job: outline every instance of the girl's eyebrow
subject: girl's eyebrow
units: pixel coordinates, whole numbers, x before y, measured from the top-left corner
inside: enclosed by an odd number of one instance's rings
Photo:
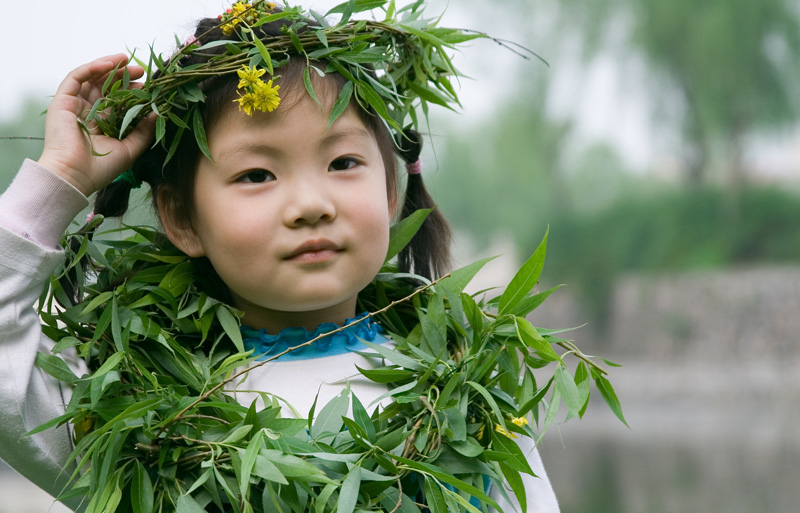
[[[370,139],[370,132],[364,128],[359,126],[352,126],[350,127],[343,127],[330,129],[326,131],[323,139],[320,144],[321,149],[322,148],[328,147],[343,139],[351,138],[362,139]]]

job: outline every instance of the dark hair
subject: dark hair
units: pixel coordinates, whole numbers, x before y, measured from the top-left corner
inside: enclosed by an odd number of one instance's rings
[[[193,195],[195,171],[202,154],[192,134],[180,134],[176,125],[168,122],[164,145],[158,144],[148,150],[137,160],[132,169],[134,176],[150,185],[156,213],[160,194],[167,198],[178,222],[190,226],[194,203]],[[435,209],[409,245],[400,255],[398,262],[402,272],[410,271],[431,278],[445,272],[449,263],[450,231],[441,213]],[[365,125],[375,136],[384,161],[388,197],[391,207],[397,204],[397,154],[409,164],[418,160],[421,147],[421,137],[417,132],[409,130],[394,141],[383,119],[373,112],[366,110],[353,101],[357,114]],[[199,84],[207,99],[199,107],[207,130],[211,129],[223,110],[229,108],[232,100],[236,97],[237,75],[232,73],[209,78]],[[95,201],[95,213],[110,217],[121,217],[127,210],[131,184],[127,181],[118,180],[98,192]],[[280,67],[280,82],[284,105],[287,92],[301,91],[305,94],[302,75],[307,60],[288,54],[282,57],[289,62]],[[420,175],[409,175],[402,212],[402,218],[419,208],[435,208],[435,203],[425,189]],[[227,38],[218,27],[219,19],[205,18],[198,23],[195,33],[198,44],[202,45]],[[339,73],[329,73],[324,80],[311,73],[316,92],[328,93],[334,87],[336,96],[347,81]],[[223,45],[181,57],[181,66],[185,67],[204,62],[213,52],[225,52]],[[280,35],[286,20],[278,20],[256,28],[263,40]],[[210,280],[217,283],[212,289],[226,288],[210,264],[205,258],[198,260],[199,267],[208,271]],[[173,143],[177,145],[172,158],[166,163],[169,148]],[[229,300],[227,292],[213,294],[224,300]],[[272,56],[277,63],[279,56]]]

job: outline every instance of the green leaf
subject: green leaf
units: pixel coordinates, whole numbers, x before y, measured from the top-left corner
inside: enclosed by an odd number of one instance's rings
[[[492,446],[496,451],[505,453],[510,455],[510,458],[504,459],[504,463],[515,470],[534,476],[535,475],[527,460],[526,456],[516,442],[504,434],[493,430],[492,435]]]
[[[579,413],[579,417],[582,418],[588,406],[590,395],[590,384],[589,373],[586,365],[582,360],[578,365],[575,374],[575,381],[579,394],[579,398],[582,405]]]
[[[91,312],[99,306],[105,303],[112,297],[113,293],[109,291],[99,294],[89,302],[89,304],[81,311],[80,316],[84,316]]]
[[[348,80],[342,88],[337,99],[332,108],[331,111],[326,129],[331,127],[335,121],[339,118],[349,106],[354,89],[354,84]]]
[[[253,427],[252,425],[243,425],[233,430],[222,442],[222,444],[234,444],[245,438],[249,433]]]
[[[132,123],[134,119],[137,115],[145,106],[145,104],[139,104],[129,109],[124,116],[123,121],[120,127],[120,137],[122,138],[126,133],[128,126]]]
[[[556,367],[555,376],[555,383],[571,415],[577,416],[582,405],[582,403],[578,389],[571,374],[570,374],[565,365],[560,364]]]
[[[156,119],[155,139],[155,143],[161,142],[166,133],[166,119],[163,115],[159,115]]]
[[[238,320],[234,316],[230,311],[226,305],[220,304],[215,310],[216,315],[225,333],[230,339],[239,352],[244,352],[243,341]]]
[[[153,486],[149,475],[139,460],[135,460],[134,464],[131,488],[131,504],[134,513],[152,513],[154,503]]]
[[[356,93],[367,102],[384,121],[397,131],[401,131],[402,129],[388,112],[386,104],[379,94],[369,85],[362,83],[356,83]]]
[[[449,276],[441,281],[440,284],[452,292],[461,293],[465,287],[469,284],[476,274],[489,262],[498,257],[488,257],[458,269],[451,272]],[[454,297],[452,301],[456,300]]]
[[[407,356],[396,350],[391,349],[381,344],[376,344],[362,339],[363,344],[377,352],[378,355],[395,364],[405,368],[418,371],[424,368],[418,361]]]
[[[537,308],[555,291],[563,286],[559,285],[541,293],[531,296],[527,296],[520,301],[515,308],[511,309],[510,314],[524,317]]]
[[[465,382],[472,387],[481,394],[486,401],[490,406],[495,416],[495,421],[503,427],[505,428],[505,420],[503,415],[501,411],[496,402],[490,393],[483,386],[478,383],[471,381]]]
[[[125,353],[120,352],[116,352],[106,359],[106,360],[100,368],[92,374],[92,379],[96,379],[101,376],[108,372],[117,368],[119,364],[125,356]]]
[[[189,495],[180,495],[177,501],[176,508],[176,513],[205,513],[206,510],[202,507]]]
[[[213,161],[207,140],[207,137],[201,113],[199,108],[193,108],[194,112],[192,116],[193,126],[193,130],[197,144],[202,153],[210,160]]]
[[[352,395],[352,407],[353,419],[365,432],[369,441],[374,444],[376,440],[376,431],[374,425],[365,408],[355,395]]]
[[[38,367],[60,381],[74,385],[80,380],[60,357],[53,355],[39,352],[36,356],[35,363]]]
[[[436,296],[429,303],[429,309],[427,313],[419,313],[418,316],[424,337],[434,355],[442,355],[446,348],[446,338],[445,334],[446,328],[446,321],[444,321],[444,307],[440,297]]]
[[[252,471],[253,474],[265,480],[274,482],[286,485],[288,482],[283,474],[273,462],[266,458],[260,456],[256,458]]]
[[[511,468],[501,461],[499,465],[506,482],[510,486],[516,497],[520,505],[520,511],[527,511],[527,498],[524,485],[520,475],[519,471]]]
[[[536,351],[540,358],[550,361],[561,361],[561,357],[555,352],[549,342],[545,340],[531,324],[526,319],[519,317],[515,317],[515,327],[518,338],[528,347]]]
[[[356,367],[359,372],[372,381],[379,383],[390,383],[407,380],[415,375],[413,371],[402,369],[381,368],[373,370],[369,369],[363,369],[357,366]]]
[[[327,484],[319,494],[315,500],[314,505],[314,513],[324,513],[325,509],[330,498],[333,493],[337,488],[337,486],[333,484]]]
[[[349,6],[351,13],[358,13],[369,10],[382,7],[386,4],[387,0],[355,0],[355,2],[348,1],[335,6],[326,13],[326,17],[332,14],[343,14]]]
[[[343,426],[342,417],[347,415],[350,403],[350,392],[348,386],[323,407],[312,425],[311,434],[312,439],[323,439],[337,435]]]
[[[502,295],[500,300],[498,313],[502,315],[509,312],[516,307],[522,300],[534,287],[538,282],[544,265],[548,233],[546,232],[544,237],[537,249],[516,274]]]
[[[352,513],[355,509],[358,498],[361,480],[361,467],[357,465],[350,470],[345,478],[340,491],[337,509],[337,513]]]
[[[595,376],[595,383],[602,396],[612,411],[623,424],[630,428],[630,427],[624,417],[619,400],[610,382],[606,378],[601,375]]]
[[[241,469],[239,475],[239,489],[243,496],[247,498],[249,491],[250,479],[256,459],[262,447],[264,430],[259,430],[252,438],[249,442],[242,458]]]
[[[449,438],[453,442],[465,441],[467,437],[467,428],[465,416],[458,407],[446,408],[441,412],[447,421],[447,427],[446,431]]]
[[[303,79],[305,88],[308,93],[318,106],[323,107],[315,92],[310,76],[310,66],[305,66],[303,73]]]
[[[448,513],[448,509],[441,489],[435,480],[426,477],[425,482],[425,501],[429,508],[431,513]]]
[[[414,212],[390,228],[390,241],[385,261],[387,262],[397,255],[411,240],[418,231],[424,221],[433,209],[421,209]]]
[[[473,437],[469,436],[463,441],[453,441],[448,445],[461,454],[468,457],[476,457],[484,452],[484,449]]]

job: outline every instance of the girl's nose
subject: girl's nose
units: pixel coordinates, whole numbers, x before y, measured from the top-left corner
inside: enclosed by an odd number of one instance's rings
[[[335,205],[330,191],[321,180],[304,180],[299,182],[286,193],[290,195],[286,201],[283,213],[285,223],[289,226],[312,225],[322,221],[334,220],[336,213]]]

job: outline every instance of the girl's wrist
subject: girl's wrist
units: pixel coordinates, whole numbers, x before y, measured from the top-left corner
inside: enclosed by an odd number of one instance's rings
[[[57,159],[52,159],[47,156],[45,151],[37,162],[39,165],[66,182],[87,197],[96,192],[96,188],[92,185],[85,175],[76,171],[72,168],[61,163]]]
[[[21,236],[48,248],[57,248],[59,240],[73,218],[89,203],[84,194],[67,181],[52,171],[31,160],[25,160],[17,176],[4,194],[0,195],[0,225]]]

